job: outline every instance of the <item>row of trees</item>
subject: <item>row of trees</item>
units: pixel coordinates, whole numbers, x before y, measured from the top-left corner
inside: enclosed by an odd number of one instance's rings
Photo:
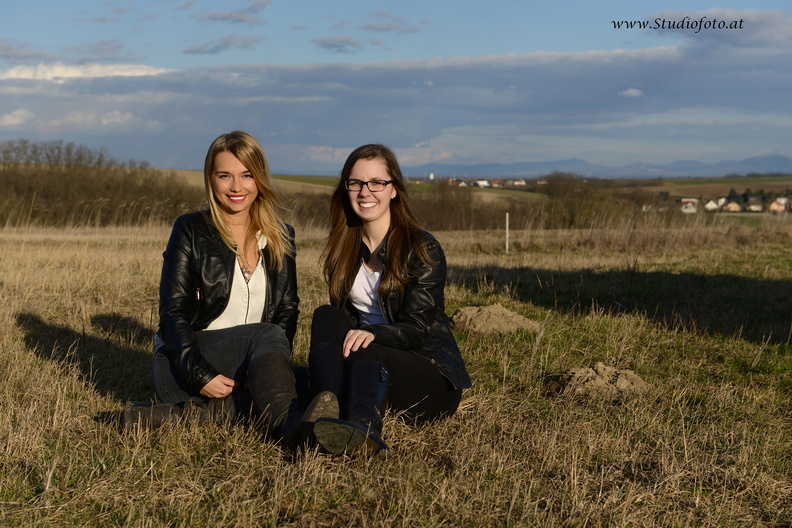
[[[197,207],[203,199],[203,191],[185,184],[173,173],[167,173],[133,161],[123,163],[110,157],[103,149],[93,150],[81,145],[59,141],[36,143],[25,140],[0,142],[0,174],[4,191],[0,207],[0,226],[13,227],[23,225],[48,226],[81,226],[134,225],[172,221],[177,215]]]
[[[747,204],[751,198],[754,198],[760,200],[764,203],[771,202],[780,197],[787,197],[792,196],[792,189],[786,189],[782,191],[771,191],[765,192],[765,190],[761,188],[753,192],[750,188],[746,188],[743,193],[738,193],[735,188],[731,188],[727,196],[728,200],[742,205]]]

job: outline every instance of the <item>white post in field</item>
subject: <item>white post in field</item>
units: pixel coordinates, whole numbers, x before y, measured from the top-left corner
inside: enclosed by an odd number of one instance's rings
[[[509,214],[510,213],[506,212],[505,231],[505,253],[509,255]]]

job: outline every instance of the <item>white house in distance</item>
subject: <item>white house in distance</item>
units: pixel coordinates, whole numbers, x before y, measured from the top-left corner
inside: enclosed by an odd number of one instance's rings
[[[750,212],[763,212],[763,204],[761,200],[754,197],[750,197],[746,206],[746,210]]]
[[[789,198],[785,197],[778,197],[768,206],[768,210],[773,213],[783,213],[788,211],[790,202]]]
[[[478,187],[490,187],[491,185],[489,180],[484,179],[480,179],[475,181],[474,185]]]
[[[686,214],[690,214],[698,212],[699,200],[696,198],[683,198],[680,200],[681,206],[681,211]]]

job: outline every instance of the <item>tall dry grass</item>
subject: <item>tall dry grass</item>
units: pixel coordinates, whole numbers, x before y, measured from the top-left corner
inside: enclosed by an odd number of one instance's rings
[[[3,183],[3,198],[0,202],[0,226],[17,229],[31,226],[50,227],[91,227],[151,224],[159,224],[170,221],[178,215],[196,208],[203,199],[203,192],[197,187],[188,185],[172,171],[164,172],[133,161],[121,162],[110,157],[105,151],[60,141],[36,143],[25,140],[0,142],[0,179]]]
[[[148,375],[160,262],[168,227],[0,230],[0,362],[0,526],[68,526],[788,526],[792,521],[792,430],[789,401],[792,394],[792,352],[788,337],[792,287],[790,229],[782,226],[747,230],[702,225],[688,230],[607,231],[535,231],[514,233],[513,252],[504,256],[499,232],[437,232],[449,261],[448,312],[465,305],[500,303],[543,324],[539,335],[521,331],[497,337],[456,334],[474,382],[454,418],[416,429],[387,414],[384,434],[394,454],[385,461],[334,458],[310,452],[291,457],[250,427],[183,424],[123,436],[106,417],[127,401],[152,398]],[[599,361],[633,370],[653,386],[647,395],[623,402],[545,394],[544,376]],[[298,267],[302,307],[294,361],[304,365],[311,311],[327,297],[317,262],[325,233],[319,226],[298,226]],[[722,312],[758,313],[748,318],[694,316],[706,303],[696,301],[712,280],[719,287]],[[775,294],[770,326],[761,326],[763,300],[745,287]],[[669,285],[685,302],[659,295]]]

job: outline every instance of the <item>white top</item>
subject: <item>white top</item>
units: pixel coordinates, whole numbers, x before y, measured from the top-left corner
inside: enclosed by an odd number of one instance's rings
[[[266,302],[267,276],[263,266],[263,259],[260,255],[259,262],[254,268],[250,280],[246,282],[238,261],[234,269],[228,303],[224,311],[207,326],[207,330],[223,329],[243,324],[261,322]],[[166,345],[159,331],[154,336],[153,349],[155,353]],[[267,246],[267,238],[257,233],[257,241],[260,252]]]
[[[370,272],[363,263],[356,276],[349,295],[350,300],[353,306],[358,310],[360,318],[359,326],[365,326],[375,324],[382,324],[386,323],[381,311],[380,304],[380,297],[378,291],[381,280],[382,271]]]
[[[239,325],[261,322],[264,311],[266,300],[267,275],[263,267],[263,259],[260,255],[258,264],[254,268],[250,280],[246,281],[240,267],[238,260],[234,270],[228,304],[223,312],[207,326],[206,330],[213,330],[227,328]],[[257,241],[260,252],[267,246],[266,236],[258,236]]]

